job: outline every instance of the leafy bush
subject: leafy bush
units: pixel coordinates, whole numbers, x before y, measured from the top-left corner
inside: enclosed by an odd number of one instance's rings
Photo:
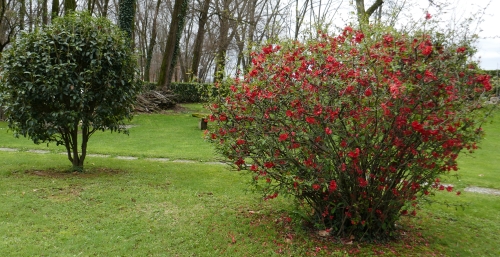
[[[253,55],[252,67],[243,80],[236,78],[227,97],[221,98],[210,106],[212,113],[210,120],[217,123],[207,135],[221,153],[238,169],[250,171],[253,175],[253,184],[264,193],[266,199],[275,198],[280,193],[294,196],[302,205],[312,207],[312,220],[318,225],[329,230],[333,235],[361,239],[388,238],[395,229],[395,223],[401,215],[416,214],[418,200],[434,190],[453,190],[438,183],[440,175],[457,169],[457,156],[464,149],[473,151],[482,134],[475,114],[481,107],[480,94],[491,89],[488,76],[481,73],[476,64],[469,61],[474,51],[467,42],[453,43],[441,34],[415,33],[411,35],[397,32],[389,28],[370,28],[370,33],[346,27],[341,34],[335,37],[323,34],[316,40],[302,44],[298,42],[263,47],[262,52]]]
[[[53,24],[31,33],[23,33],[2,56],[2,81],[0,90],[6,110],[9,127],[14,131],[16,136],[22,135],[30,138],[37,144],[44,142],[53,142],[66,146],[68,157],[73,165],[73,169],[79,170],[83,168],[89,137],[97,130],[125,131],[122,126],[124,119],[132,119],[133,104],[141,85],[134,77],[136,73],[136,62],[127,37],[106,18],[94,18],[85,13],[77,13],[53,20]],[[81,154],[78,153],[78,143],[81,139]],[[81,138],[77,135],[81,132]]]
[[[176,96],[176,100],[181,103],[191,103],[202,102],[206,100],[208,96],[208,92],[213,89],[213,84],[191,83],[171,83],[170,87]]]

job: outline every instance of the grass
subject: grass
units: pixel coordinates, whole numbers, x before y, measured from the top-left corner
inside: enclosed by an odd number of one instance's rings
[[[198,127],[199,119],[191,116],[192,113],[202,111],[202,106],[198,104],[189,104],[180,112],[163,114],[137,115],[127,124],[131,126],[129,135],[108,132],[96,132],[90,139],[88,145],[88,153],[97,154],[104,154],[116,156],[131,156],[143,158],[149,157],[160,158],[183,159],[202,161],[211,161],[215,160],[213,150],[208,143],[203,140],[203,132]],[[15,148],[25,150],[30,149],[45,150],[49,150],[53,152],[65,152],[64,146],[56,146],[55,143],[45,144],[36,145],[29,139],[23,137],[15,138],[5,122],[0,122],[0,147]]]
[[[190,117],[190,112],[201,106],[191,104],[187,110],[166,115],[139,115],[132,121],[131,136],[101,133],[91,138],[89,152],[115,155],[138,156],[140,160],[120,160],[115,158],[87,157],[85,173],[67,173],[70,164],[63,155],[56,153],[63,150],[50,146],[51,154],[26,153],[26,149],[46,149],[46,145],[36,146],[26,139],[15,139],[9,134],[0,131],[0,147],[22,148],[21,152],[0,152],[0,236],[0,256],[282,256],[371,256],[383,252],[388,256],[500,256],[500,250],[497,246],[500,239],[500,197],[464,192],[464,188],[470,185],[499,188],[498,159],[495,154],[500,136],[500,117],[496,116],[495,122],[486,126],[487,137],[473,157],[460,157],[460,178],[448,177],[445,182],[454,184],[463,193],[459,196],[446,192],[438,192],[430,205],[424,204],[416,218],[402,220],[403,232],[399,241],[383,244],[362,244],[344,245],[318,236],[294,222],[289,223],[282,217],[295,213],[290,199],[280,198],[270,201],[261,201],[258,195],[247,190],[248,176],[216,164],[160,162],[147,160],[142,157],[160,157],[208,161],[216,159],[209,145],[203,141],[201,132],[196,129],[198,119]]]

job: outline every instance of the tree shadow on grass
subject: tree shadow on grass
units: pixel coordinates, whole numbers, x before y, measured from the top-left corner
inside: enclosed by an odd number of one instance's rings
[[[30,175],[42,177],[55,178],[91,178],[105,176],[112,176],[125,173],[127,172],[123,170],[101,167],[91,167],[85,169],[84,172],[74,172],[69,169],[56,168],[42,169],[44,170],[37,169],[33,169],[24,171],[25,174]]]

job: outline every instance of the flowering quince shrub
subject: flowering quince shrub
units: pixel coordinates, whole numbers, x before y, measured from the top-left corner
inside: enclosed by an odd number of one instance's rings
[[[457,156],[463,150],[473,151],[482,134],[477,117],[473,116],[481,108],[480,95],[491,88],[488,76],[482,74],[475,64],[468,61],[474,52],[468,44],[450,44],[446,39],[423,33],[405,35],[388,28],[373,29],[370,34],[346,27],[340,35],[332,36],[324,34],[316,40],[303,44],[297,42],[263,47],[261,52],[253,54],[253,66],[244,78],[234,80],[226,97],[221,97],[210,106],[212,114],[209,119],[216,124],[206,134],[216,147],[237,169],[246,170],[253,174],[253,184],[264,193],[266,199],[272,199],[281,194],[293,195],[300,203],[310,207],[313,220],[334,235],[342,237],[353,236],[358,239],[389,238],[395,229],[395,222],[403,215],[416,215],[417,200],[435,190],[454,190],[439,184],[440,175],[457,169]]]

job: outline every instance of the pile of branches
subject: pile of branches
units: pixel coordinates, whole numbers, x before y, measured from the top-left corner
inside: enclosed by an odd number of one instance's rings
[[[148,90],[137,96],[137,100],[135,106],[135,111],[142,113],[151,113],[160,112],[175,107],[176,103],[175,96],[173,92],[165,90],[160,91],[152,90]]]

